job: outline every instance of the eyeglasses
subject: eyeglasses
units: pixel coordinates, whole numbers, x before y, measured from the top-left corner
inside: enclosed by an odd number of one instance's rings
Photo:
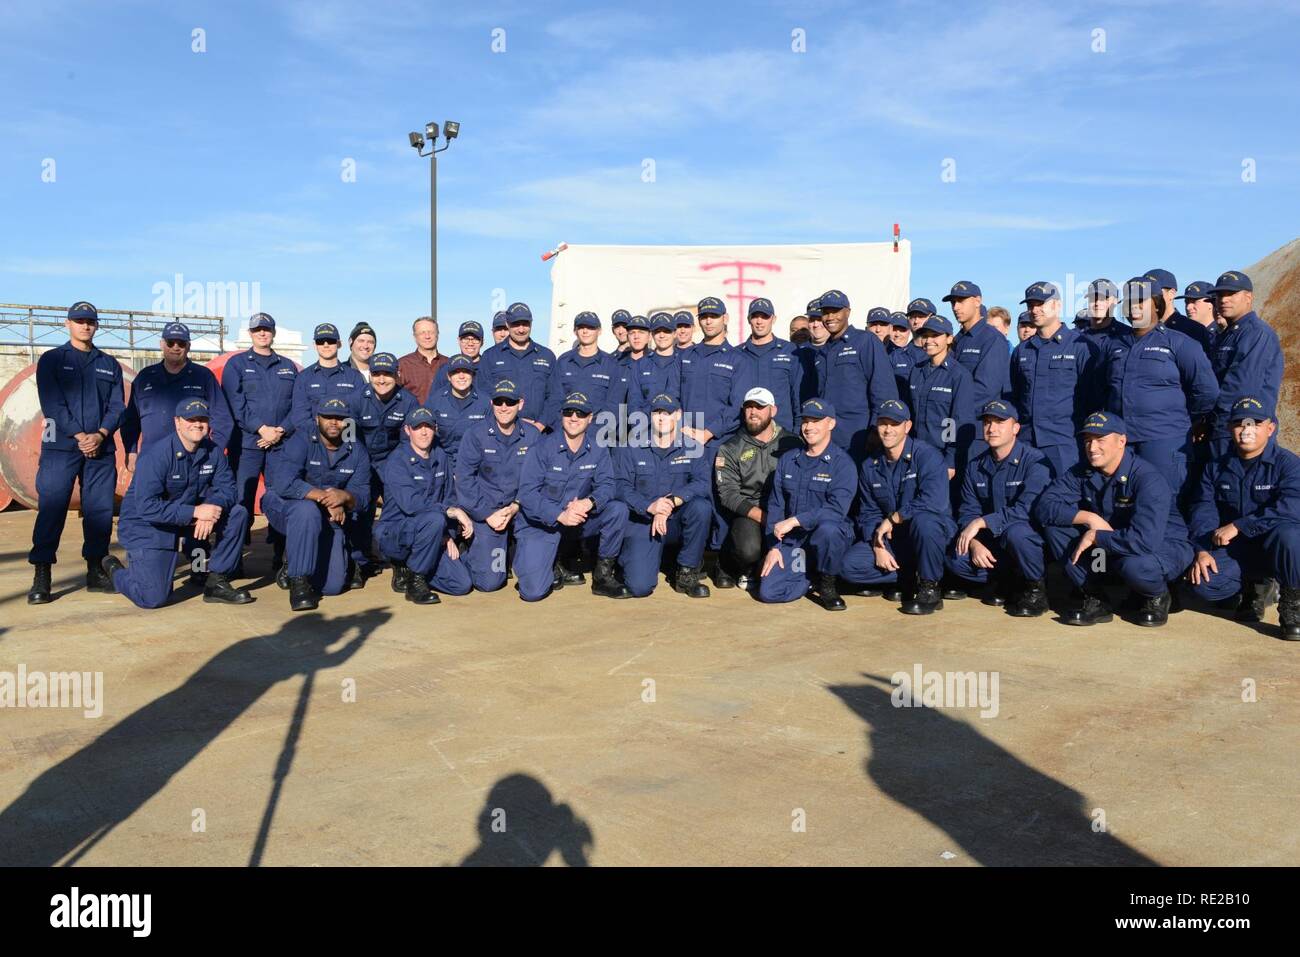
[[[592,413],[571,408],[562,410],[562,415],[567,418],[577,418],[584,419],[588,418]]]

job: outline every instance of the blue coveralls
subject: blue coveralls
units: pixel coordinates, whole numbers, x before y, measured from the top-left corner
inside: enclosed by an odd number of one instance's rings
[[[1010,385],[1008,338],[982,318],[967,330],[960,330],[955,336],[949,353],[970,375],[973,383],[972,408],[979,411],[989,401],[1001,398],[1008,392]]]
[[[175,434],[174,419],[176,407],[185,399],[197,398],[207,402],[210,412],[210,439],[216,447],[224,452],[232,437],[234,423],[229,404],[215,376],[210,369],[187,360],[186,365],[175,375],[169,374],[162,361],[145,367],[135,377],[122,422],[120,435],[126,452],[142,451],[155,442]]]
[[[624,548],[628,522],[628,505],[618,498],[613,461],[609,449],[593,441],[588,432],[576,453],[570,449],[564,433],[557,431],[539,439],[524,460],[517,493],[521,509],[515,520],[517,543],[515,567],[521,599],[532,602],[546,597],[552,588],[554,563],[562,540],[598,537],[598,556],[602,559],[616,559]],[[594,497],[598,510],[579,526],[562,526],[556,520],[570,501]]]
[[[1205,600],[1215,601],[1235,596],[1246,582],[1274,578],[1285,587],[1300,587],[1300,456],[1277,445],[1275,436],[1254,460],[1243,460],[1235,451],[1208,466],[1190,502],[1189,525],[1195,547],[1210,552],[1219,568],[1207,581],[1193,588]],[[1211,539],[1215,529],[1231,523],[1239,532],[1226,547],[1216,547]]]
[[[891,463],[883,451],[868,456],[858,469],[859,511],[857,517],[857,541],[847,550],[840,573],[849,582],[865,584],[892,582],[898,577],[938,581],[942,579],[945,551],[957,532],[950,511],[949,484],[942,453],[928,444],[907,437],[899,461]],[[886,541],[886,547],[899,563],[899,573],[882,571],[875,563],[872,540],[879,523],[895,512],[904,520]]]
[[[1061,475],[1079,461],[1078,428],[1086,416],[1101,408],[1102,390],[1097,382],[1097,357],[1092,342],[1078,331],[1061,325],[1055,335],[1046,340],[1036,334],[1020,343],[1011,357],[1011,400],[1016,404],[1021,424],[1020,440],[1045,452],[1056,476]]]
[[[1162,324],[1168,328],[1183,333],[1199,345],[1212,361],[1216,350],[1219,333],[1217,325],[1205,326],[1176,310],[1173,315]]]
[[[794,346],[788,341],[775,337],[764,345],[755,345],[751,338],[738,348],[749,357],[749,376],[740,393],[743,405],[743,396],[750,389],[757,387],[767,388],[773,394],[777,407],[776,422],[788,431],[796,431],[795,418],[800,407],[803,388],[803,368]]]
[[[1031,522],[1032,510],[1038,498],[1051,481],[1050,467],[1044,453],[1017,440],[1000,462],[988,448],[968,464],[962,482],[957,523],[958,532],[982,516],[987,526],[975,536],[997,559],[1000,572],[1010,556],[1025,581],[1042,581],[1045,577],[1044,541]],[[983,582],[988,581],[988,570],[974,566],[969,555],[958,555],[950,548],[946,560],[947,570],[966,581]]]
[[[751,359],[748,354],[724,341],[718,344],[697,343],[690,350],[680,353],[680,374],[682,415],[681,426],[706,429],[714,436],[707,444],[704,454],[712,462],[720,445],[740,427],[740,413],[746,384],[754,375],[748,367]],[[729,522],[713,502],[714,516],[708,544],[715,550],[720,548],[727,532]]]
[[[1259,399],[1269,408],[1277,408],[1283,371],[1283,355],[1277,333],[1252,311],[1241,317],[1217,338],[1212,365],[1220,386],[1211,438],[1211,458],[1219,459],[1233,450],[1228,418],[1233,405],[1241,398],[1250,396]]]
[[[801,387],[799,399],[799,405],[808,400],[817,397],[820,386],[820,375],[819,368],[821,348],[808,342],[795,347],[795,353],[801,366]]]
[[[313,587],[322,595],[340,594],[346,586],[348,570],[347,532],[357,513],[368,504],[370,485],[370,462],[364,447],[360,442],[345,442],[334,452],[326,449],[314,424],[281,442],[269,455],[267,485],[262,500],[263,511],[271,525],[286,541],[285,555],[289,577],[309,577]],[[311,489],[335,487],[356,496],[355,506],[342,527],[331,522],[323,506],[304,497]]]
[[[884,346],[874,334],[854,327],[848,327],[839,338],[830,340],[822,347],[818,363],[819,376],[818,389],[820,397],[830,402],[837,411],[837,424],[832,433],[833,442],[850,451],[859,462],[867,451],[872,412],[882,401],[900,398],[893,367],[884,350]]]
[[[938,366],[934,365],[928,356],[913,366],[909,376],[908,392],[905,398],[912,412],[912,436],[942,451],[946,468],[959,471],[965,467],[967,451],[976,437],[975,413],[981,407],[973,398],[975,387],[969,372],[949,354]]]
[[[629,415],[634,412],[640,413],[645,419],[648,428],[649,407],[655,396],[665,394],[681,401],[681,376],[680,351],[675,351],[671,356],[662,356],[652,352],[636,360],[627,359],[623,363],[628,379],[628,404]]]
[[[479,392],[477,380],[465,397],[457,397],[448,385],[439,388],[435,386],[430,392],[425,405],[434,415],[436,426],[436,445],[444,451],[454,472],[463,438],[467,432],[485,422],[495,421],[491,410],[490,387],[486,393]]]
[[[1124,336],[1113,336],[1103,345],[1102,368],[1107,386],[1105,408],[1121,417],[1127,426],[1128,447],[1159,470],[1168,479],[1176,495],[1181,492],[1186,477],[1191,450],[1191,426],[1211,414],[1220,390],[1209,361],[1201,346],[1181,333],[1158,324],[1141,338],[1132,333]]]
[[[928,360],[929,356],[912,341],[902,347],[898,347],[891,344],[886,346],[888,360],[892,368],[897,389],[900,397],[906,397],[909,393],[911,371],[917,363]]]
[[[306,367],[298,374],[294,386],[291,415],[296,430],[305,430],[314,425],[316,414],[321,404],[327,400],[336,398],[345,402],[354,423],[362,396],[369,385],[361,374],[353,367],[342,362],[326,368],[318,362]]]
[[[1185,571],[1193,558],[1186,525],[1176,506],[1174,492],[1160,470],[1127,448],[1117,470],[1111,477],[1081,462],[1053,481],[1039,498],[1034,510],[1053,560],[1061,564],[1066,576],[1077,588],[1099,589],[1107,573],[1120,576],[1133,592],[1148,598],[1159,594]],[[1093,548],[1081,555],[1077,564],[1068,561],[1083,532],[1070,522],[1079,510],[1097,513],[1115,530],[1098,532]]]
[[[497,381],[508,380],[515,384],[524,400],[524,406],[520,413],[523,417],[544,423],[549,401],[549,389],[556,358],[551,350],[531,340],[525,349],[519,351],[513,347],[507,338],[483,351],[477,375],[486,393],[490,394]]]
[[[459,529],[459,522],[449,526],[446,509],[454,504],[451,472],[444,451],[434,446],[427,457],[419,456],[407,442],[390,454],[382,470],[386,503],[374,530],[375,543],[385,557],[404,564],[414,572],[425,577],[432,589],[450,595],[465,595],[472,589],[472,581],[462,553],[456,560],[447,553],[447,542]]]
[[[1090,326],[1081,330],[1082,334],[1092,343],[1099,358],[1104,362],[1105,357],[1108,353],[1107,347],[1116,339],[1124,340],[1132,336],[1132,330],[1131,326],[1116,319],[1112,320],[1105,328],[1095,329]]]
[[[589,358],[579,355],[577,345],[557,358],[548,387],[548,407],[543,421],[553,430],[559,430],[562,403],[569,394],[577,392],[586,396],[596,416],[591,425],[599,428],[604,421],[618,421],[621,406],[628,404],[628,381],[630,365],[599,351]]]
[[[114,572],[113,587],[140,608],[156,608],[165,604],[171,593],[177,558],[178,539],[193,532],[194,506],[208,503],[222,507],[222,515],[213,528],[218,542],[203,570],[227,576],[237,567],[250,519],[248,511],[236,501],[235,480],[223,450],[207,439],[189,453],[174,430],[170,438],[157,438],[140,453],[132,481],[123,499],[118,527],[118,540],[128,552],[128,567]],[[199,547],[206,550],[206,540]]]
[[[512,532],[516,537],[521,521],[517,514],[503,533],[493,529],[485,522],[488,516],[518,499],[521,470],[530,449],[538,443],[542,434],[534,427],[517,419],[509,436],[503,433],[493,416],[475,424],[465,433],[454,468],[456,502],[474,521],[474,532],[464,559],[475,588],[481,591],[495,591],[504,586],[507,576],[507,557]]]
[[[838,575],[843,558],[853,539],[853,527],[848,516],[856,491],[857,480],[856,469],[849,453],[832,442],[820,456],[810,456],[804,448],[791,449],[782,454],[776,463],[765,505],[765,553],[774,547],[779,549],[783,565],[775,566],[759,580],[759,599],[766,602],[790,602],[805,596],[815,574]],[[775,524],[793,516],[798,516],[799,524],[778,543],[773,532]]]
[[[712,497],[712,456],[703,446],[679,432],[667,449],[653,444],[641,447],[621,447],[616,451],[614,464],[617,482],[617,497],[628,506],[629,517],[620,557],[626,585],[634,596],[643,597],[652,593],[656,586],[664,546],[680,542],[678,566],[700,568],[708,541],[714,512]],[[668,517],[666,536],[652,536],[652,517],[646,510],[655,499],[674,496],[682,497],[684,503]]]
[[[56,553],[66,520],[74,482],[80,485],[83,537],[82,556],[90,561],[108,555],[117,475],[114,437],[124,414],[124,391],[122,370],[117,360],[92,345],[88,353],[77,349],[69,342],[43,353],[37,361],[36,382],[44,422],[36,482],[38,509],[28,561],[33,564],[54,564],[57,560]],[[94,433],[101,428],[109,432],[93,459],[79,452],[75,433]]]
[[[239,502],[253,516],[259,477],[266,472],[266,450],[257,447],[258,429],[265,425],[283,428],[285,433],[279,445],[289,440],[295,430],[291,414],[297,370],[292,360],[273,352],[263,357],[251,349],[230,357],[223,370],[221,384],[238,429],[227,446],[231,466],[234,470]],[[274,528],[268,528],[267,540],[279,548],[284,540]]]
[[[405,440],[403,429],[406,416],[419,406],[415,397],[398,384],[386,399],[379,398],[372,385],[367,385],[355,410],[355,423],[370,461],[370,480],[368,500],[365,508],[357,511],[350,526],[351,556],[353,562],[363,567],[372,566],[371,556],[375,515],[379,501],[383,494],[382,466],[389,454]]]

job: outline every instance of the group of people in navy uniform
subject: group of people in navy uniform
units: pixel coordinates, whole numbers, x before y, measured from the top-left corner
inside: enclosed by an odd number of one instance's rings
[[[829,611],[845,609],[844,595],[882,595],[910,615],[930,614],[971,593],[1019,618],[1046,614],[1048,566],[1057,565],[1072,589],[1060,620],[1078,626],[1110,621],[1121,609],[1140,625],[1162,626],[1187,589],[1253,623],[1277,600],[1282,637],[1300,641],[1300,460],[1276,441],[1283,359],[1277,335],[1253,310],[1253,283],[1240,271],[1178,290],[1172,273],[1154,269],[1123,284],[1098,279],[1087,288],[1088,307],[1067,326],[1057,286],[1039,281],[1026,288],[1017,344],[991,318],[977,283],[958,281],[945,297],[956,325],[923,297],[896,313],[878,306],[855,328],[845,293],[826,291],[778,338],[771,301],[755,298],[746,310],[751,335],[738,346],[728,341],[726,304],[708,296],[691,312],[612,315],[617,350],[600,350],[601,319],[590,311],[574,317],[574,347],[558,356],[531,338],[532,312],[520,302],[494,315],[489,348],[477,321],[460,326],[461,354],[422,367],[424,396],[405,385],[397,357],[374,349],[374,330],[364,325],[366,350],[342,361],[337,327],[325,322],[314,329],[318,361],[302,370],[274,351],[275,320],[261,312],[249,321],[252,348],[229,359],[221,380],[188,359],[188,329],[173,322],[163,332],[163,361],[141,371],[125,403],[120,366],[92,344],[98,315],[85,301],[68,310],[69,343],[42,355],[36,375],[44,417],[30,602],[50,601],[50,573],[74,482],[81,486],[88,589],[121,592],[142,608],[164,604],[182,554],[208,602],[249,603],[242,560],[259,480],[275,579],[300,611],[390,568],[392,587],[416,604],[514,585],[525,602],[586,581],[579,565],[588,556],[594,594],[615,599],[650,595],[665,571],[675,591],[705,599],[705,553],[715,552],[714,587],[747,589],[765,603],[811,598]],[[133,475],[118,521],[127,564],[109,555],[118,431]]]

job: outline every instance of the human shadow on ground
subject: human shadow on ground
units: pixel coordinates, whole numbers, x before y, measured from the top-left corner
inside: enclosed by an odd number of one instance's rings
[[[566,804],[556,804],[546,786],[530,775],[518,773],[501,778],[491,789],[476,822],[480,845],[462,860],[460,866],[543,866],[552,853],[558,851],[564,863],[573,867],[588,866],[587,854],[595,842],[590,826]]]

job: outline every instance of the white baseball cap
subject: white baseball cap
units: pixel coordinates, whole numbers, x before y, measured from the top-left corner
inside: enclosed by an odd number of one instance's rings
[[[752,402],[766,406],[775,406],[775,399],[771,391],[763,387],[756,387],[749,390],[745,395],[743,399],[743,403],[747,403]]]

